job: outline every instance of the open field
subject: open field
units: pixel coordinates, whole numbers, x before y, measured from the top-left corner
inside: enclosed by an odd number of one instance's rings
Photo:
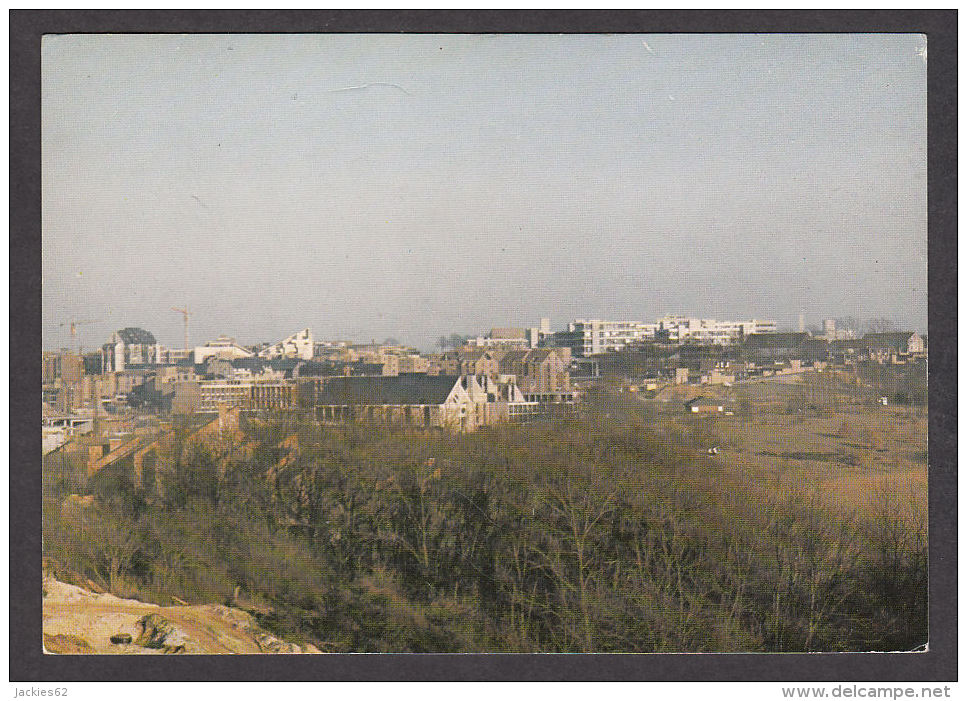
[[[927,505],[927,415],[923,407],[885,406],[868,401],[866,393],[837,377],[816,389],[814,376],[803,374],[770,378],[737,384],[733,387],[703,387],[698,393],[726,400],[733,415],[685,416],[678,401],[660,403],[660,420],[697,430],[695,448],[718,446],[721,452],[714,458],[726,465],[729,474],[755,491],[772,494],[782,493],[818,501],[843,514],[872,515],[887,507],[912,524],[925,518]],[[811,407],[802,407],[806,393],[819,398]]]

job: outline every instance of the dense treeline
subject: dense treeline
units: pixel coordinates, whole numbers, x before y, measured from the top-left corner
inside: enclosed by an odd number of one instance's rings
[[[857,376],[868,385],[876,400],[881,396],[887,396],[890,401],[896,404],[925,407],[928,400],[928,379],[926,362],[911,363],[900,365],[884,365],[873,362],[863,362],[856,365]]]
[[[248,430],[255,449],[250,457],[223,464],[212,449],[183,443],[165,457],[158,471],[161,496],[139,493],[125,477],[103,475],[88,487],[97,494],[95,506],[84,507],[64,498],[78,487],[55,459],[45,466],[44,548],[49,564],[64,577],[87,578],[117,594],[169,603],[172,596],[192,602],[231,601],[257,611],[262,623],[294,641],[308,640],[329,651],[454,651],[573,652],[880,650],[910,649],[926,642],[926,551],[924,526],[900,520],[898,505],[885,496],[876,515],[835,519],[814,499],[763,496],[693,448],[703,445],[702,425],[658,423],[612,396],[606,403],[590,402],[579,417],[549,423],[487,428],[468,435],[427,434],[360,426],[333,428],[281,416],[253,421]],[[281,442],[297,433],[299,451],[288,461]]]

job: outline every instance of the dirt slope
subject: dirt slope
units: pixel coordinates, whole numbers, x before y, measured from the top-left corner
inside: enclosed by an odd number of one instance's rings
[[[312,645],[301,646],[283,641],[259,627],[251,615],[239,609],[215,604],[163,607],[131,599],[121,599],[109,594],[98,594],[48,577],[44,582],[43,625],[45,652],[59,654],[167,654],[176,653],[197,654],[316,653],[321,652]],[[112,635],[122,643],[111,642]]]

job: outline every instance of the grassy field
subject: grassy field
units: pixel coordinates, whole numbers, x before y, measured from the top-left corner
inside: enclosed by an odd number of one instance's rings
[[[683,415],[681,402],[672,401],[661,403],[662,420],[698,430],[697,439],[721,448],[717,459],[728,466],[730,475],[756,491],[787,494],[818,501],[839,512],[870,516],[888,508],[911,525],[925,519],[927,504],[927,415],[923,407],[885,406],[869,401],[868,394],[840,374],[818,383],[815,374],[797,374],[741,383],[731,387],[703,387],[697,393],[726,400],[733,415],[697,417]]]

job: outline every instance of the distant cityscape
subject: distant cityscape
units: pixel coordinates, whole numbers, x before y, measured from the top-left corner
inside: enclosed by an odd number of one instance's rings
[[[778,331],[774,321],[758,319],[731,321],[668,315],[652,323],[579,318],[553,332],[548,317],[531,327],[496,327],[479,336],[455,334],[438,339],[438,351],[427,353],[393,341],[360,343],[343,340],[316,340],[308,327],[276,342],[244,345],[225,335],[195,346],[188,344],[188,312],[181,309],[185,322],[185,348],[164,347],[149,330],[131,327],[115,330],[99,349],[85,352],[78,348],[43,352],[44,452],[48,452],[84,433],[102,442],[95,452],[100,460],[143,426],[155,427],[170,416],[215,414],[228,410],[248,412],[306,409],[325,422],[368,420],[416,427],[469,431],[486,424],[530,420],[573,407],[585,389],[603,381],[618,382],[633,391],[658,392],[665,386],[727,385],[760,377],[866,363],[899,364],[927,362],[927,336],[888,328],[890,322],[874,321],[861,333],[855,321],[824,320],[821,327],[808,330],[800,317],[800,331]],[[70,321],[72,337],[83,322]]]

